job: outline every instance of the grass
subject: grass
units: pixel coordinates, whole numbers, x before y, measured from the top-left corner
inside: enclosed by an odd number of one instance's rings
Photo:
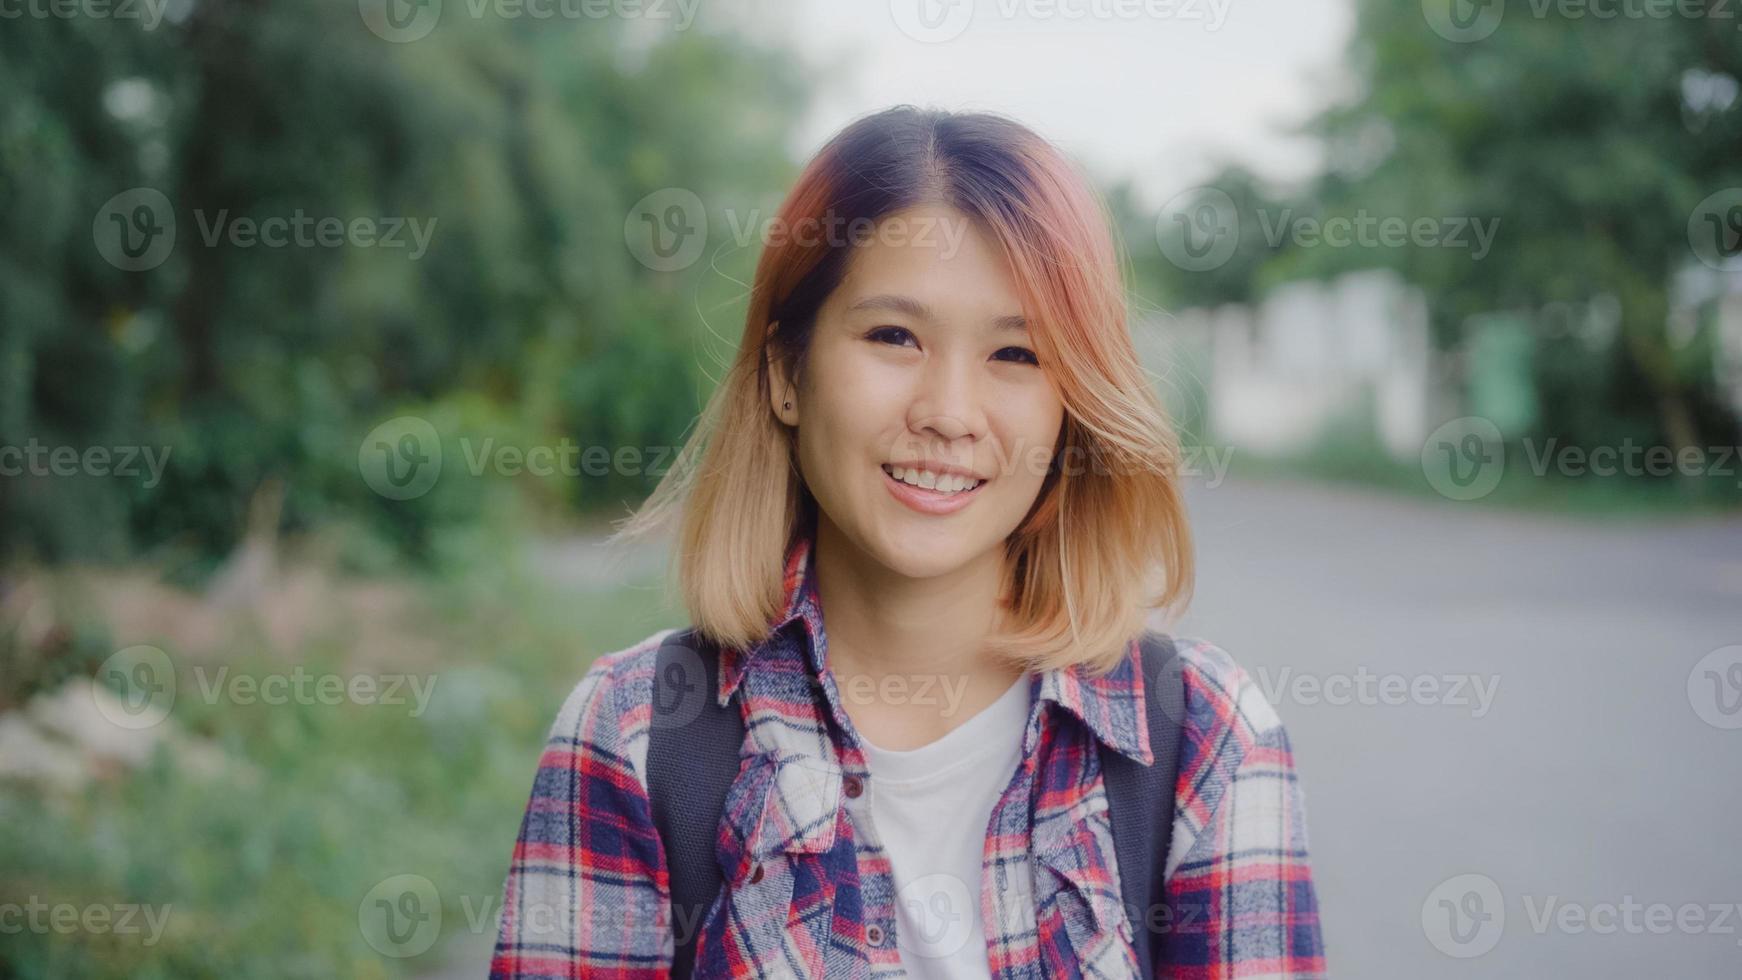
[[[434,685],[421,715],[414,704],[238,703],[244,699],[206,696],[213,674],[193,671],[179,651],[174,725],[221,749],[229,762],[220,772],[201,772],[162,749],[149,765],[96,782],[70,798],[0,784],[0,903],[65,904],[117,917],[130,905],[150,906],[164,926],[160,936],[78,927],[62,931],[46,916],[0,944],[0,975],[24,978],[383,978],[421,975],[437,968],[450,941],[489,942],[507,865],[545,733],[561,702],[593,657],[673,623],[654,582],[632,583],[597,595],[559,596],[532,578],[518,559],[481,533],[448,542],[446,572],[415,581],[428,618],[416,625],[438,639],[434,660],[418,667]],[[355,633],[339,628],[291,655],[253,653],[227,658],[227,678],[281,675],[298,663],[309,674],[355,675],[370,653],[353,647]],[[406,909],[422,915],[441,907],[440,943],[385,941],[371,890],[397,875],[420,875],[435,888],[429,904]]]

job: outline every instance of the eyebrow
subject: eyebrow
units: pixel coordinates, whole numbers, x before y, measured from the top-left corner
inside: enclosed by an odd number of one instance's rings
[[[886,310],[900,313],[929,322],[936,322],[937,317],[928,305],[912,297],[896,294],[879,294],[862,299],[849,306],[848,312],[867,310]],[[1027,320],[1021,315],[1009,314],[993,318],[989,323],[997,331],[1023,331],[1027,329]]]

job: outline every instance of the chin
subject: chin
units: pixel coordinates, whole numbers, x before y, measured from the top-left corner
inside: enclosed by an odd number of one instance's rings
[[[948,529],[946,525],[923,526],[916,524],[912,527],[891,529],[878,536],[881,543],[879,558],[892,571],[912,579],[928,579],[957,572],[980,555],[985,549],[975,541],[969,541],[967,532]]]

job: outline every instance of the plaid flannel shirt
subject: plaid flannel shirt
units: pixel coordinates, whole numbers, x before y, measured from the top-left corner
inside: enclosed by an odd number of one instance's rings
[[[728,792],[716,845],[725,886],[710,910],[672,910],[665,854],[652,822],[646,770],[655,653],[670,629],[596,661],[569,695],[548,735],[506,881],[492,978],[664,977],[671,967],[675,930],[699,929],[696,977],[828,977],[832,980],[902,976],[891,863],[867,814],[874,781],[826,662],[826,639],[809,560],[812,540],[801,539],[786,559],[786,609],[762,645],[721,654],[719,697],[737,696],[747,722],[740,773]],[[1020,765],[994,809],[983,852],[979,902],[993,978],[1141,976],[1132,947],[1132,927],[1156,929],[1166,976],[1183,978],[1320,977],[1326,973],[1300,793],[1285,729],[1254,683],[1221,650],[1200,640],[1179,639],[1186,695],[1164,908],[1125,910],[1096,742],[1150,763],[1139,647],[1111,673],[1097,678],[1074,668],[1035,674]]]

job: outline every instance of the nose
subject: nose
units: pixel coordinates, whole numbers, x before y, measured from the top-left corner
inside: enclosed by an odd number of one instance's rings
[[[924,370],[919,373],[918,388],[911,401],[907,420],[909,429],[922,435],[929,433],[947,442],[967,438],[978,439],[984,435],[987,426],[976,364],[970,358],[938,356],[931,359]]]

